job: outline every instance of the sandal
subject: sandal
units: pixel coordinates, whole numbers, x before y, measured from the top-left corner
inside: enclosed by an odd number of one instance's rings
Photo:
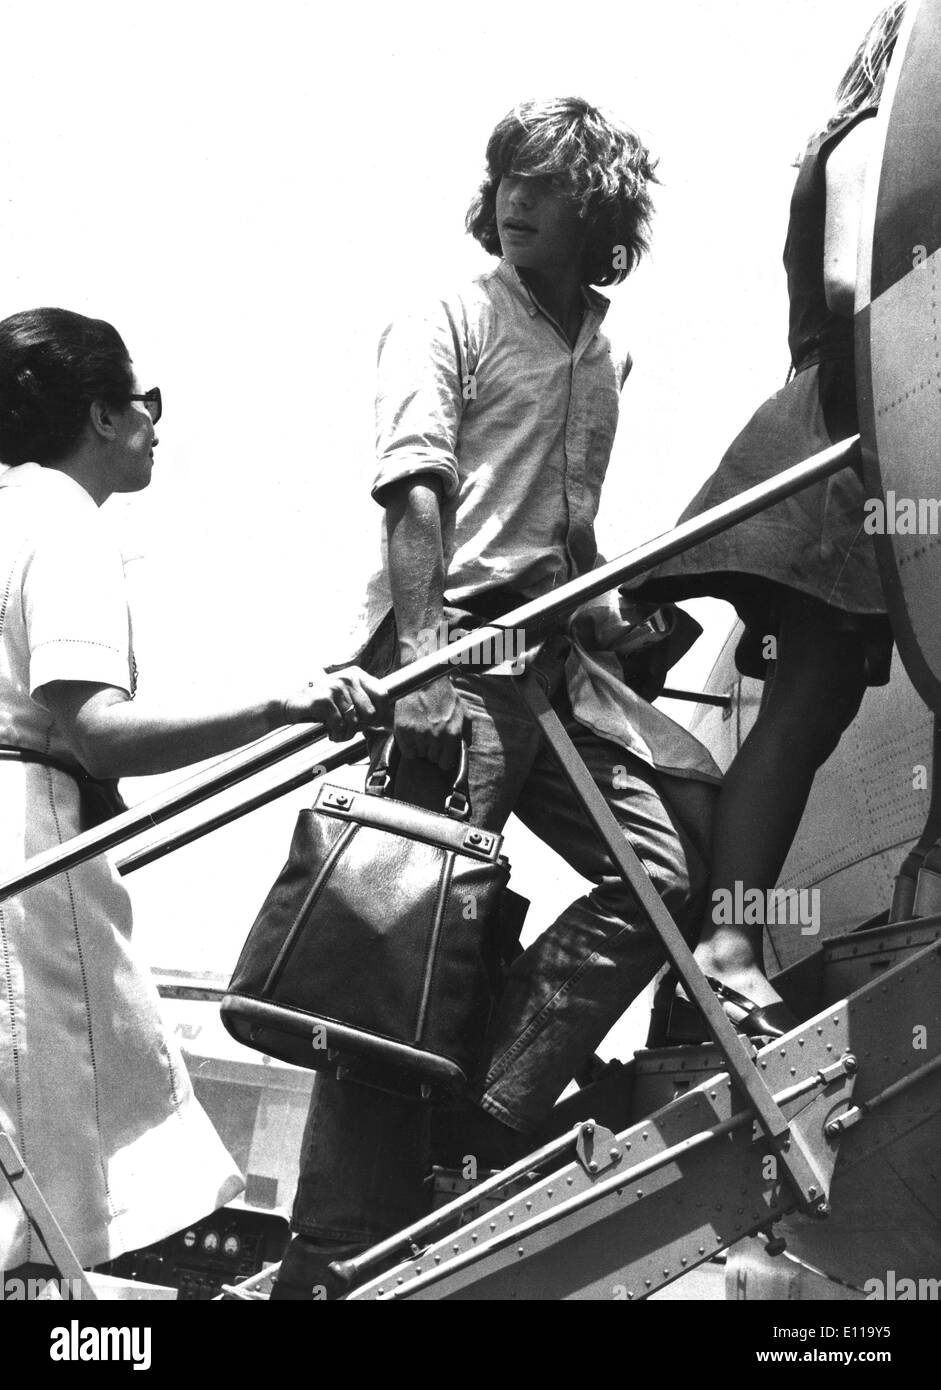
[[[774,1040],[797,1028],[800,1022],[782,1000],[762,1007],[731,987],[709,976],[705,976],[706,981],[714,991],[730,1021],[738,1032],[750,1039],[765,1038]],[[666,1033],[667,1045],[679,1045],[714,1041],[699,1010],[685,997],[675,994],[672,1002]],[[738,1019],[732,1016],[732,1009],[744,1012]]]

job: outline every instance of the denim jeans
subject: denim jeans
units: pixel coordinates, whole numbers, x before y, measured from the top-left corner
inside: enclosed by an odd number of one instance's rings
[[[464,668],[453,678],[473,723],[469,783],[473,822],[499,832],[512,813],[594,886],[588,894],[572,904],[514,962],[490,1027],[478,1105],[505,1124],[524,1133],[537,1129],[571,1079],[664,961],[663,950],[634,896],[616,870],[524,704],[515,677],[468,675]],[[324,1240],[372,1242],[419,1218],[428,1207],[424,1181],[431,1159],[429,1106],[320,1074],[316,1081],[302,1147],[300,1175],[292,1222],[295,1232]],[[535,664],[569,735],[665,903],[685,931],[696,923],[708,881],[702,842],[691,829],[708,821],[702,812],[713,790],[700,783],[664,776],[574,721],[563,682],[564,644],[557,640],[545,649]],[[403,760],[395,786],[396,798],[440,809],[448,786],[447,775],[427,762]]]

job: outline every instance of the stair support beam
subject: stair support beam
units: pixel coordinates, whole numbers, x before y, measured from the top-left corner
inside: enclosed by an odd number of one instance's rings
[[[97,1297],[62,1229],[9,1134],[0,1127],[0,1173],[6,1180],[40,1239],[50,1258],[71,1291],[77,1290],[80,1300],[97,1301]]]

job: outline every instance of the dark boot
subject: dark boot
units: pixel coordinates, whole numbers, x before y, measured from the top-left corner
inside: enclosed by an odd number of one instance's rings
[[[464,1105],[437,1109],[432,1116],[432,1154],[434,1163],[447,1168],[462,1169],[469,1158],[475,1159],[478,1170],[503,1169],[516,1162],[532,1150],[533,1144],[531,1137],[512,1129],[475,1105],[468,1103]]]
[[[342,1284],[329,1269],[331,1262],[350,1259],[368,1247],[364,1243],[342,1244],[296,1234],[290,1242],[271,1294],[271,1301],[339,1301],[351,1286]]]

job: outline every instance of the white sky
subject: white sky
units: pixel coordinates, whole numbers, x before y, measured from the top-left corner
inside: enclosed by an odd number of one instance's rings
[[[634,357],[599,525],[600,547],[610,558],[669,525],[758,403],[785,381],[786,303],[780,258],[796,153],[818,121],[879,0],[716,0],[481,6],[408,3],[335,6],[279,0],[262,5],[236,0],[16,0],[0,4],[0,314],[55,303],[111,320],[127,340],[144,386],[161,385],[165,403],[155,479],[147,494],[107,504],[128,555],[142,698],[220,698],[295,684],[318,661],[338,661],[377,547],[380,511],[369,499],[375,340],[398,303],[491,263],[463,233],[463,214],[481,175],[485,142],[496,119],[525,96],[575,93],[613,109],[638,128],[661,161],[652,257],[613,297],[608,329],[626,335]],[[284,854],[300,796],[131,879],[140,941],[156,964],[227,969]],[[683,673],[688,684],[703,679],[725,629],[725,606],[705,603],[709,632]],[[547,880],[522,837],[508,846],[525,890]],[[135,800],[159,783],[128,784]]]

